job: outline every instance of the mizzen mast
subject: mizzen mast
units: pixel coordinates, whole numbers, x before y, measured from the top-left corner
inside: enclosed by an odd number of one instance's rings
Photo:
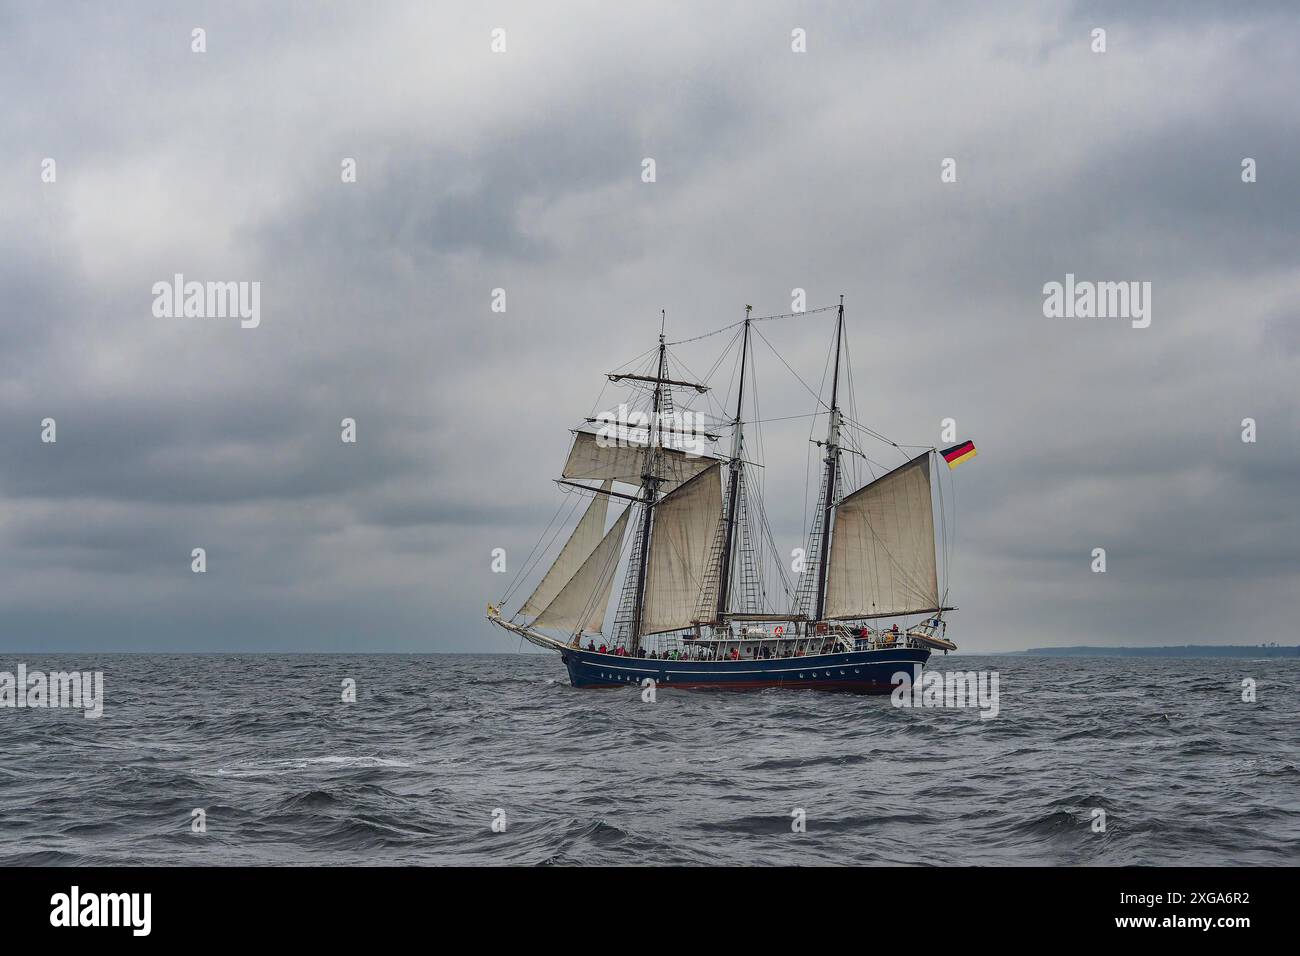
[[[841,294],[837,315],[835,360],[826,448],[825,494],[818,562],[816,614],[814,620],[822,622],[825,618],[826,585],[829,564],[831,525],[835,506],[834,492],[839,460],[840,411],[838,405],[838,389],[844,318],[843,299]]]

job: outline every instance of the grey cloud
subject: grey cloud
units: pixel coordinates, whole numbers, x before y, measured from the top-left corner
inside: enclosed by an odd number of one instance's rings
[[[957,641],[973,651],[1054,643],[1163,643],[1212,632],[1227,640],[1269,640],[1290,621],[1280,597],[1300,576],[1296,326],[1295,17],[1285,5],[736,5],[716,9],[504,6],[485,13],[410,5],[126,7],[115,15],[91,5],[10,9],[0,30],[0,139],[6,146],[0,190],[0,646],[21,649],[509,650],[482,627],[481,607],[505,588],[489,553],[504,546],[512,575],[563,500],[554,485],[570,428],[592,409],[606,372],[653,345],[663,307],[672,340],[735,322],[745,303],[782,313],[797,285],[815,307],[847,295],[858,419],[903,442],[938,442],[938,421],[952,415],[982,453],[951,476],[958,509],[952,581]],[[149,286],[175,273],[263,282],[263,327],[246,331],[211,320],[154,320]],[[1154,282],[1154,324],[1043,318],[1041,286],[1065,275]],[[765,423],[767,513],[783,549],[802,544],[809,421]],[[831,333],[824,315],[761,327],[801,377],[817,386]],[[809,413],[813,400],[761,343],[759,395],[765,417]],[[726,338],[680,346],[687,368],[707,371]],[[1098,16],[1110,30],[1110,53],[1090,56],[1086,34]],[[504,23],[512,52],[493,60],[486,31]],[[188,29],[209,27],[206,59],[188,53]],[[43,155],[59,158],[59,184],[38,182]],[[938,184],[942,157],[959,159],[958,185]],[[209,574],[189,573],[192,546],[209,548]],[[359,420],[358,446],[338,442],[342,416]],[[789,53],[791,26],[809,29],[809,53]],[[359,182],[339,183],[341,157],[358,158]],[[1261,440],[1243,446],[1238,422],[1256,416]],[[59,420],[58,445],[37,440],[46,414]],[[1239,161],[1256,157],[1261,181],[1240,184]],[[1108,548],[1107,575],[1086,570],[1096,546]],[[640,183],[641,157],[657,159],[659,182]],[[494,287],[507,289],[507,314],[487,309]]]

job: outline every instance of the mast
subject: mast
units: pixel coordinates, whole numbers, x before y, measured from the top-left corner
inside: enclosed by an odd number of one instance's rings
[[[664,330],[667,313],[661,310],[661,331],[659,337],[659,349],[658,366],[653,402],[653,418],[655,431],[647,448],[643,476],[643,518],[636,592],[630,637],[632,650],[639,647],[640,643],[653,510],[660,480],[657,476],[657,450],[662,438],[662,424],[660,420],[660,412],[666,375],[666,348]]]
[[[836,348],[829,423],[828,427],[824,511],[822,520],[817,589],[816,621],[824,620],[827,574],[829,563],[829,544],[834,505],[834,492],[839,454],[840,413],[837,402],[840,360],[844,321],[843,298],[841,294],[837,317]]]
[[[721,622],[729,606],[732,563],[742,458],[742,429],[743,399],[747,359],[751,306],[746,305],[746,317],[744,322],[736,416],[733,425],[732,453],[729,465],[729,486],[723,549],[720,560],[718,598],[716,609],[716,619]]]

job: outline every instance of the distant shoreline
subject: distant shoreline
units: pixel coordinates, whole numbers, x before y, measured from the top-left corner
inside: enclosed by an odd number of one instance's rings
[[[1300,657],[1300,646],[1204,645],[1179,645],[1177,646],[1121,647],[1080,646],[1036,648],[1001,653],[1006,656],[1095,657],[1159,657],[1182,658],[1205,657],[1248,658],[1281,658]]]

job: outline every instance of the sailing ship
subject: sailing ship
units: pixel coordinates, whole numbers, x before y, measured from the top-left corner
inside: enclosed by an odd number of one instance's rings
[[[652,360],[638,372],[609,372],[608,381],[633,393],[620,416],[589,417],[577,428],[558,483],[567,495],[590,498],[564,544],[528,597],[508,616],[500,610],[568,523],[546,532],[504,599],[488,605],[489,622],[540,647],[558,652],[575,688],[655,684],[656,688],[793,688],[888,694],[904,671],[914,680],[933,652],[957,649],[946,636],[948,611],[937,580],[942,541],[936,539],[932,483],[937,448],[913,454],[844,414],[841,381],[849,385],[843,296],[835,310],[834,364],[828,404],[819,395],[814,417],[826,416],[825,439],[811,442],[822,451],[818,499],[804,553],[786,575],[786,559],[777,553],[760,495],[763,482],[746,435],[764,421],[746,408],[754,372],[751,306],[743,321],[696,339],[731,330],[739,345],[737,394],[711,426],[682,427],[682,408],[709,391],[710,385],[679,377],[662,326]],[[866,456],[860,437],[878,438],[905,461],[888,467]],[[848,458],[876,473],[850,493],[844,494]],[[683,440],[684,433],[714,444],[730,429],[730,453],[723,455]],[[609,611],[616,571],[624,567],[622,595],[613,613]],[[606,529],[612,503],[623,509]],[[959,455],[974,455],[968,442]]]

